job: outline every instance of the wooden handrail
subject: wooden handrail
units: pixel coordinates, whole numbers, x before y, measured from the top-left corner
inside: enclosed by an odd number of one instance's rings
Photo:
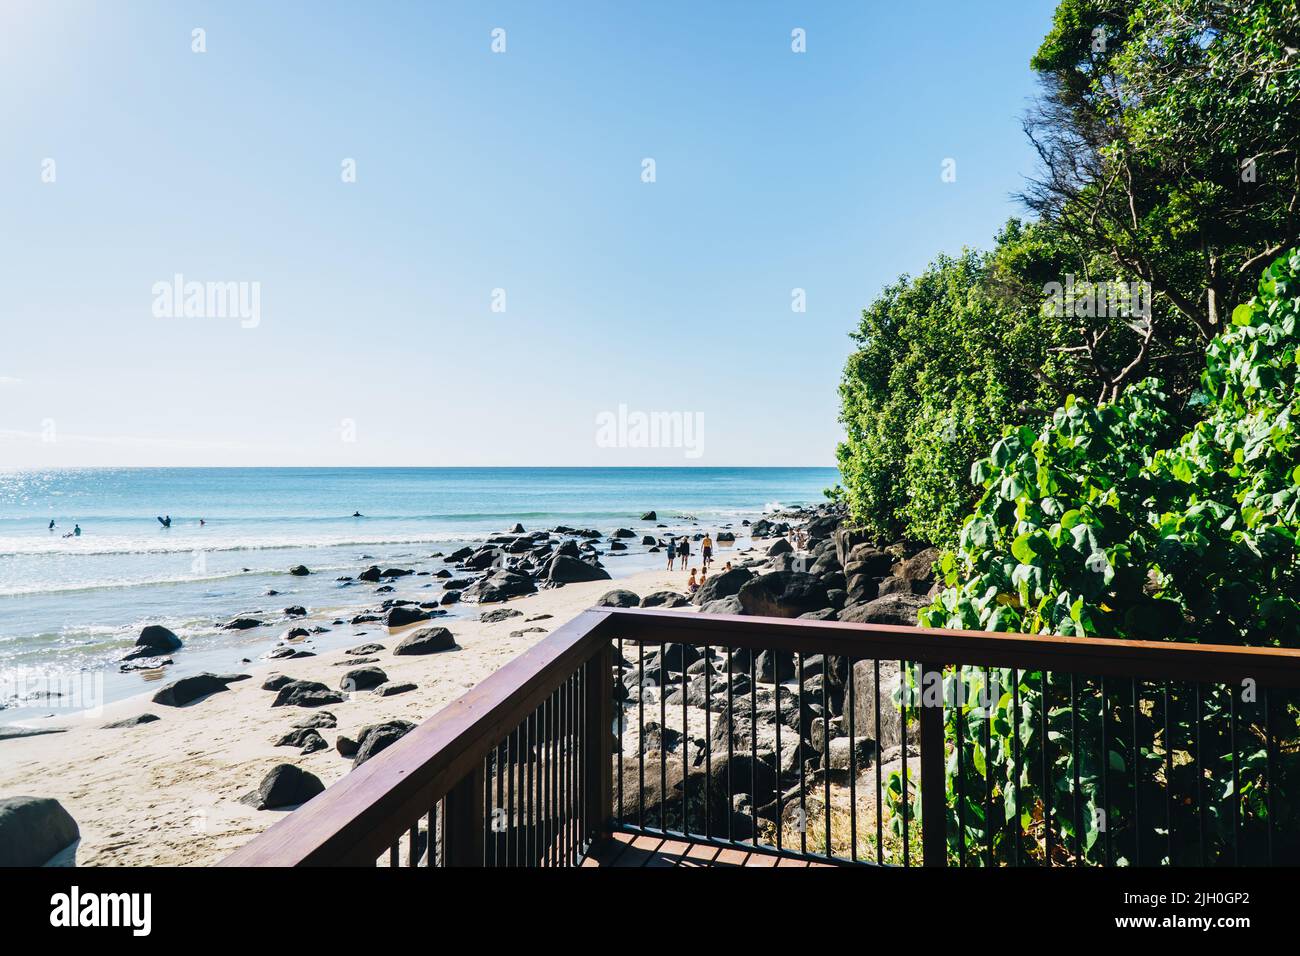
[[[653,609],[612,609],[606,626],[611,636],[649,645],[663,642],[854,656],[863,659],[899,660],[1052,671],[1092,676],[1110,676],[1226,683],[1251,678],[1261,686],[1300,687],[1300,650],[988,632],[729,615],[701,615]]]
[[[368,761],[221,862],[225,866],[373,865],[378,854],[482,762],[489,752],[571,674],[600,649],[607,611],[593,609],[581,613],[406,735],[399,742]]]
[[[609,814],[609,727],[612,722],[611,640],[648,644],[676,643],[917,662],[930,672],[954,665],[1042,670],[1089,676],[1228,683],[1251,679],[1261,686],[1300,688],[1300,650],[997,633],[728,615],[701,615],[658,609],[600,609],[585,611],[478,684],[473,689],[223,861],[226,866],[370,865],[441,798],[457,796],[456,820],[482,820],[473,813],[465,817],[466,802],[474,803],[485,757],[567,679],[585,665],[598,679],[587,684],[587,738],[593,774],[583,784],[586,801],[600,816],[590,824],[598,834]],[[941,710],[922,708],[922,760],[929,758],[929,776],[942,775],[943,738]],[[474,858],[475,844],[456,844],[456,861]],[[942,860],[940,838],[931,833],[927,856]],[[941,821],[942,788],[935,788],[931,813]]]

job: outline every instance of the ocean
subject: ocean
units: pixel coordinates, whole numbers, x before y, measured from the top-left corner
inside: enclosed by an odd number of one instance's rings
[[[660,534],[732,527],[743,540],[742,521],[777,507],[816,503],[839,478],[834,468],[216,468],[208,469],[106,469],[0,472],[0,723],[49,715],[52,700],[33,688],[61,686],[93,674],[97,696],[110,701],[146,689],[143,684],[205,670],[229,671],[276,645],[285,623],[238,633],[216,627],[236,616],[279,615],[287,605],[304,605],[316,621],[377,604],[373,590],[335,580],[371,564],[440,567],[428,557],[521,524],[529,531],[564,525],[609,533],[619,527]],[[161,623],[181,635],[186,645],[166,670],[118,674],[116,662],[147,623]],[[644,569],[661,558],[639,545],[639,536],[628,551],[603,559],[612,576]],[[387,597],[428,600],[429,579],[410,577]],[[344,627],[314,639],[321,649],[353,641],[353,629]],[[313,571],[309,577],[290,577],[288,569],[302,563]],[[652,509],[665,529],[638,520]],[[162,527],[156,516],[171,516],[171,527]],[[453,608],[451,618],[478,610]],[[80,525],[81,536],[65,537]]]

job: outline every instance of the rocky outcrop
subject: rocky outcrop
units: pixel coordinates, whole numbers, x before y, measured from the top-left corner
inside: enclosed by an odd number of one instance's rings
[[[609,579],[610,575],[605,569],[597,565],[558,552],[547,564],[544,573],[545,580],[553,584],[562,584]]]
[[[656,607],[671,608],[686,606],[690,604],[690,599],[685,595],[675,591],[665,590],[650,593],[641,599],[640,606],[648,608]]]
[[[291,706],[308,707],[316,707],[344,702],[341,694],[318,682],[303,680],[292,680],[279,688],[271,707]]]
[[[454,637],[446,627],[428,627],[411,634],[402,640],[393,650],[393,654],[398,656],[425,655],[453,649],[456,645]]]
[[[474,584],[462,593],[464,598],[483,604],[504,602],[512,598],[534,593],[537,589],[533,576],[521,571],[502,569],[494,572]]]
[[[340,681],[340,689],[347,693],[372,689],[386,682],[389,678],[381,668],[372,666],[357,668],[347,672]]]
[[[183,706],[218,692],[226,690],[228,683],[249,679],[251,675],[219,675],[206,672],[179,679],[164,686],[152,696],[153,702],[167,706]]]
[[[819,579],[808,573],[796,571],[778,571],[763,575],[745,583],[736,594],[746,614],[751,615],[793,618],[810,611],[820,610],[830,605],[825,587]]]
[[[414,607],[402,606],[395,606],[390,609],[385,619],[386,626],[390,628],[399,628],[423,621],[428,620],[431,616],[426,612]]]
[[[63,856],[80,838],[79,828],[72,816],[53,798],[29,796],[0,797],[0,868],[44,866],[57,856]]]
[[[183,642],[169,629],[160,625],[149,625],[143,628],[132,649],[120,659],[124,661],[161,656],[180,649]]]
[[[640,597],[632,591],[624,589],[615,589],[605,593],[596,603],[596,607],[630,608],[639,606],[641,602]]]
[[[844,622],[909,626],[917,626],[917,611],[929,604],[928,598],[910,593],[892,593],[866,602],[848,605],[839,614],[839,620]]]
[[[151,713],[144,713],[135,716],[115,721],[102,725],[102,729],[122,729],[129,728],[157,721],[161,718]]]
[[[303,804],[324,790],[324,785],[317,776],[294,765],[285,763],[277,765],[264,777],[256,790],[240,798],[241,802],[260,810],[279,809]]]
[[[736,567],[728,571],[724,571],[709,578],[692,598],[693,603],[701,605],[738,594],[742,587],[754,577],[753,573],[746,568]]]

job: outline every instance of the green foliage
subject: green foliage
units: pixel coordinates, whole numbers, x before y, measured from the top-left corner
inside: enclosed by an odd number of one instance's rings
[[[1069,400],[1038,430],[1011,427],[971,472],[984,494],[962,527],[958,545],[939,560],[947,586],[919,616],[922,625],[965,629],[1300,647],[1300,447],[1295,424],[1300,414],[1300,250],[1292,250],[1265,270],[1254,299],[1232,312],[1232,326],[1210,344],[1196,408],[1200,418],[1188,432],[1179,427],[1157,382],[1147,379],[1104,406]],[[1170,850],[1158,825],[1139,822],[1130,799],[1106,795],[1111,776],[1134,782],[1147,805],[1176,805],[1175,794],[1205,807],[1206,844],[1184,848],[1175,863],[1239,852],[1263,853],[1265,833],[1236,834],[1233,819],[1267,820],[1270,811],[1292,824],[1300,808],[1291,797],[1297,766],[1298,711],[1274,707],[1229,685],[1163,690],[1127,680],[1113,684],[1066,675],[965,668],[946,673],[951,852],[964,859],[966,842],[991,848],[995,860],[1042,852],[1032,834],[1045,805],[1071,809],[1056,821],[1068,852],[1091,862],[1160,858]],[[1271,725],[1283,740],[1272,788],[1263,786],[1268,757],[1258,729]],[[1108,839],[1101,845],[1094,819],[1110,820]],[[1228,716],[1250,732],[1230,738]]]
[[[952,541],[960,518],[969,511],[975,495],[965,479],[969,462],[999,434],[1002,423],[1031,411],[1044,411],[1059,402],[1061,385],[1050,379],[1056,373],[1064,383],[1088,386],[1088,380],[1071,360],[1052,351],[1064,335],[1058,320],[1043,313],[1041,277],[1061,274],[1052,260],[1060,252],[1036,230],[1011,221],[993,253],[966,252],[956,258],[941,256],[915,279],[904,278],[887,288],[864,313],[840,387],[846,439],[837,451],[847,500],[855,519],[884,539],[906,537],[944,543]]]
[[[1232,326],[1210,344],[1197,407],[1201,420],[1179,440],[1168,401],[1154,379],[1132,387],[1115,402],[1097,408],[1071,398],[1040,429],[1010,428],[971,472],[983,495],[962,527],[957,548],[940,559],[947,586],[920,618],[928,626],[1022,632],[1300,646],[1300,549],[1300,442],[1297,438],[1297,322],[1300,315],[1300,251],[1292,251],[1265,270],[1256,299],[1234,311]]]
[[[1190,336],[1206,342],[1225,325],[1224,305],[1246,298],[1260,264],[1300,239],[1294,214],[1300,166],[1300,2],[1295,0],[1061,0],[1050,31],[1031,62],[1044,84],[1044,97],[1028,126],[1044,160],[1044,177],[1029,189],[1030,207],[1085,248],[1111,258],[1115,269],[1153,283],[1158,294],[1157,339],[1173,350]]]

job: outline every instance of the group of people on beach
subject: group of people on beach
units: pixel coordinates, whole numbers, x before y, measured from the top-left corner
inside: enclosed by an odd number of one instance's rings
[[[696,568],[690,567],[691,547],[690,539],[684,535],[679,538],[669,538],[667,545],[667,570],[674,570],[676,562],[680,559],[680,570],[689,571],[687,587],[689,593],[694,594],[706,583],[709,568],[713,561],[714,542],[710,534],[706,532],[700,540],[701,564],[697,573]],[[727,562],[722,571],[731,571],[731,562]]]

